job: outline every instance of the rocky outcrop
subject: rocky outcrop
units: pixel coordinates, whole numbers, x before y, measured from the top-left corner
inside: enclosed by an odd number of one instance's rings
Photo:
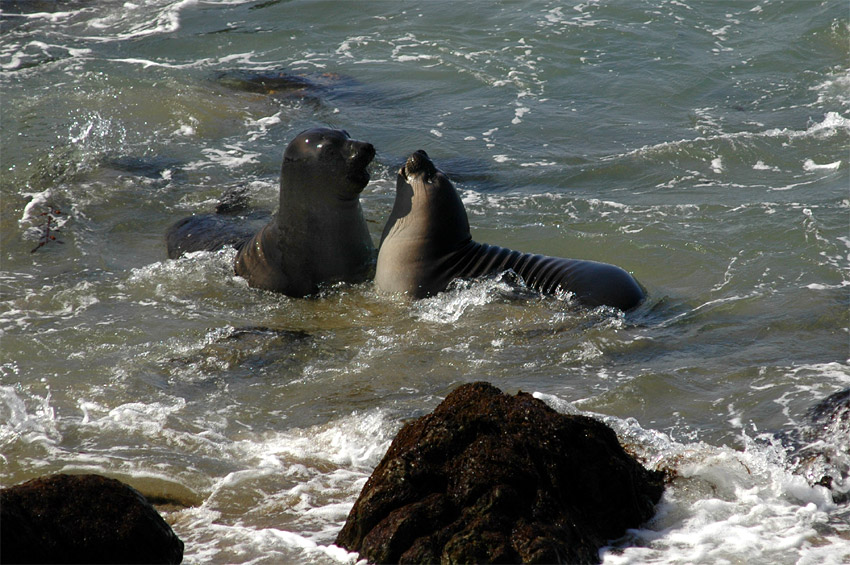
[[[527,393],[508,396],[488,383],[474,383],[458,387],[430,414],[404,426],[366,484],[335,543],[377,563],[511,563],[599,562],[599,548],[650,518],[663,491],[663,474],[647,470],[622,449],[613,430],[591,417],[561,415]]]
[[[0,490],[0,562],[5,563],[178,563],[182,561],[184,545],[155,509],[138,491],[119,481],[96,475],[71,475],[60,474],[33,480]]]

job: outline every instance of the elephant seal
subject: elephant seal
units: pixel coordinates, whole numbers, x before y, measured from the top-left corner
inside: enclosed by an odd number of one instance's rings
[[[478,277],[512,270],[530,287],[542,293],[553,294],[562,291],[572,292],[581,304],[591,307],[603,305],[628,310],[639,304],[645,297],[644,291],[631,275],[619,267],[610,264],[529,254],[473,241],[463,203],[449,178],[436,167],[424,151],[420,150],[411,155],[398,173],[394,207],[383,231],[378,255],[375,283],[378,292],[403,293],[419,298],[443,291],[453,279]]]
[[[251,287],[279,292],[297,298],[317,292],[322,284],[340,282],[358,283],[368,279],[374,267],[375,250],[358,197],[371,178],[366,168],[376,155],[372,144],[354,140],[343,130],[316,128],[299,133],[285,149],[281,171],[279,210],[265,226],[256,231],[222,214],[210,214],[186,218],[171,227],[166,237],[169,257],[175,258],[189,251],[218,249],[230,244],[238,249],[235,261],[235,272],[246,279]]]

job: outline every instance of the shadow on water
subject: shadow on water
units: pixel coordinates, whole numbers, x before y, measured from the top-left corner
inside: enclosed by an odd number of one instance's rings
[[[249,7],[250,11],[268,8],[281,3],[287,3],[292,0],[267,0],[265,1],[261,1],[256,4]]]
[[[283,69],[227,69],[214,72],[211,78],[212,82],[231,91],[270,97],[276,100],[297,100],[317,110],[325,108],[329,102],[340,101],[347,101],[358,104],[378,105],[386,97],[372,87],[364,84],[353,77],[333,72],[319,73],[296,73]]]
[[[102,159],[102,166],[121,172],[152,179],[172,179],[181,174],[181,167],[186,164],[177,159],[163,155],[143,156],[121,155],[119,156],[107,156]]]

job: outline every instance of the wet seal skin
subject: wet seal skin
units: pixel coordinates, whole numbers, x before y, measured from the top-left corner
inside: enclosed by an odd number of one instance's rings
[[[415,298],[422,298],[445,290],[453,279],[472,278],[513,271],[530,287],[545,294],[571,292],[581,304],[589,307],[610,306],[626,311],[635,307],[646,297],[643,289],[631,275],[620,267],[600,262],[535,255],[472,241],[466,210],[449,177],[439,170],[424,151],[420,150],[409,156],[404,166],[398,171],[395,204],[382,235],[376,270],[375,283],[378,290],[387,293],[405,293]]]
[[[340,282],[353,283],[363,282],[371,277],[375,262],[375,250],[358,198],[370,179],[367,167],[376,154],[372,144],[351,139],[347,131],[322,128],[315,128],[300,133],[285,149],[281,173],[279,210],[266,225],[257,231],[223,214],[207,214],[183,219],[169,229],[166,238],[169,258],[176,258],[191,251],[220,249],[226,245],[236,246],[235,272],[246,279],[250,286],[298,297],[316,293],[322,285]]]

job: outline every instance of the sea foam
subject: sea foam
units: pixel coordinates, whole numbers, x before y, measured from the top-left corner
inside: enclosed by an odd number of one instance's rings
[[[656,510],[656,516],[640,528],[632,531],[619,543],[602,551],[603,563],[610,564],[641,563],[660,561],[671,563],[733,562],[745,555],[754,563],[816,562],[826,556],[829,563],[841,563],[850,557],[850,526],[831,513],[836,508],[827,489],[809,484],[803,476],[792,474],[784,449],[778,441],[756,441],[742,432],[743,450],[697,442],[679,443],[665,433],[644,428],[634,419],[623,419],[580,411],[576,406],[553,395],[534,393],[561,413],[580,413],[601,419],[614,428],[622,442],[651,468],[667,470],[673,478]],[[827,543],[831,551],[824,552],[821,546]]]

